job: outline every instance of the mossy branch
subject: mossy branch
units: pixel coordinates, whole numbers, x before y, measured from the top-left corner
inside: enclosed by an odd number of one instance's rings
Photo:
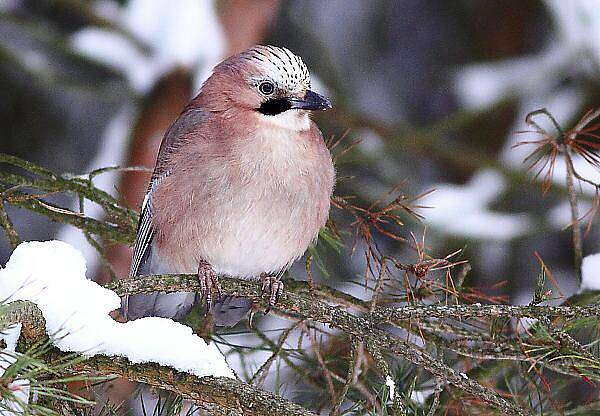
[[[59,175],[30,162],[14,156],[0,153],[0,163],[4,163],[27,172],[23,174],[0,171],[0,184],[5,185],[0,195],[2,201],[21,208],[27,209],[47,217],[53,221],[72,225],[81,229],[90,234],[98,235],[107,244],[122,243],[129,244],[134,241],[138,218],[138,214],[134,211],[123,206],[111,195],[95,187],[92,182],[93,174],[87,177]],[[58,193],[68,193],[95,203],[102,207],[106,214],[108,221],[102,221],[85,216],[85,213],[75,212],[44,201],[43,198]],[[0,224],[5,230],[13,246],[18,240],[18,234],[3,211],[0,214]]]
[[[388,320],[384,313],[383,319],[370,319],[369,315],[365,316],[356,316],[337,306],[332,306],[313,297],[295,294],[288,289],[278,304],[276,310],[298,319],[313,320],[327,325],[332,328],[341,330],[368,344],[400,356],[460,389],[473,395],[507,415],[522,415],[522,411],[515,405],[502,398],[499,394],[458,372],[416,346],[402,340],[379,328],[378,324]],[[121,295],[140,293],[184,291],[195,291],[200,289],[196,276],[190,275],[163,275],[147,277],[140,279],[125,279],[114,282],[107,286]],[[265,300],[261,298],[258,286],[255,282],[232,278],[220,278],[223,290],[231,294],[250,297],[266,306]]]
[[[368,303],[334,289],[317,287],[311,292],[307,282],[290,281],[274,312],[290,318],[316,321],[352,335],[355,339],[371,343],[379,348],[399,355],[449,383],[449,376],[460,389],[472,392],[479,397],[485,396],[488,403],[500,406],[501,402],[494,403],[488,391],[471,385],[461,377],[457,378],[446,365],[410,343],[400,340],[379,328],[389,324],[402,328],[407,328],[406,324],[412,322],[415,329],[421,320],[425,322],[443,320],[461,321],[474,318],[488,318],[503,317],[540,319],[559,318],[565,322],[583,319],[600,317],[600,308],[594,305],[586,306],[559,306],[469,305],[461,304],[448,306],[442,305],[407,305],[395,307],[379,306],[368,312]],[[584,376],[600,382],[599,361],[589,359],[587,352],[582,350],[574,354],[561,354],[560,350],[545,360],[535,355],[526,355],[515,341],[486,341],[482,343],[469,343],[451,342],[440,336],[430,337],[429,341],[464,356],[490,360],[520,361],[538,364],[556,372],[576,377]],[[190,291],[198,291],[200,287],[196,275],[157,275],[131,279],[122,279],[105,286],[122,296],[140,293]],[[263,307],[267,307],[267,298],[262,298],[257,282],[221,276],[220,281],[224,292],[251,298]],[[347,308],[330,305],[337,300]],[[353,309],[362,315],[356,316],[348,311]],[[573,347],[568,345],[560,347]]]

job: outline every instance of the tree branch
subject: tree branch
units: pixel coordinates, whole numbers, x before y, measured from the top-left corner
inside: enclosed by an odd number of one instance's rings
[[[400,310],[403,308],[376,308],[374,312],[363,317],[353,315],[341,308],[324,303],[314,297],[299,295],[288,289],[277,305],[276,310],[300,319],[313,320],[343,331],[366,343],[398,355],[460,389],[476,396],[489,405],[508,415],[523,415],[522,411],[515,405],[502,398],[499,394],[451,368],[441,361],[411,343],[399,339],[376,326],[389,320],[385,310]],[[193,275],[161,275],[134,279],[124,279],[105,286],[122,295],[140,293],[186,291],[199,291],[198,279]],[[228,293],[248,297],[266,306],[266,299],[261,299],[259,287],[255,282],[225,277],[220,277],[221,288]],[[308,292],[308,285],[298,282],[296,286],[305,286]],[[420,307],[413,310],[419,311]]]
[[[459,304],[450,306],[438,305],[405,305],[398,307],[381,306],[374,308],[373,312],[365,314],[365,318],[376,324],[422,318],[459,319],[482,317],[488,318],[502,316],[521,318],[561,317],[566,320],[594,317],[600,317],[600,308],[596,306],[566,306],[510,305],[494,304],[490,305],[472,304]],[[302,313],[308,319],[312,318],[308,314],[308,310],[318,310],[317,317],[337,313],[332,310],[337,309],[322,302],[314,305],[309,304],[320,298],[329,301],[340,301],[343,305],[354,307],[358,310],[367,310],[369,303],[331,288],[315,288],[311,297],[308,283],[300,281],[286,281],[286,291],[277,306],[281,312],[295,314]],[[119,296],[158,292],[169,293],[185,291],[195,292],[201,289],[196,275],[176,274],[178,275],[157,275],[131,279],[123,279],[109,283],[105,287],[116,292]],[[266,299],[261,298],[260,288],[256,282],[224,276],[220,276],[219,281],[224,291],[230,294],[252,298],[256,302],[266,306]]]

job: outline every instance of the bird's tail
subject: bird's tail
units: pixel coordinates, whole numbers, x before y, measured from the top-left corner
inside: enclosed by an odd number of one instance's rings
[[[153,316],[181,320],[190,312],[198,297],[194,292],[179,292],[166,294],[161,293],[126,295],[123,299],[122,309],[124,317],[128,320],[132,320],[144,317]],[[245,316],[252,306],[252,299],[231,295],[223,295],[217,299],[212,306],[211,311],[215,324],[219,326],[234,326]],[[130,277],[139,277],[144,275],[163,274],[169,273],[160,260],[155,258],[150,251],[147,261],[141,263],[136,276]]]
[[[160,293],[127,295],[123,298],[122,307],[124,317],[128,320],[132,320],[150,316],[168,318],[176,320],[181,320],[189,313],[195,302],[196,294],[192,292],[179,292],[170,294]],[[129,277],[139,277],[147,275],[166,274],[170,272],[160,260],[154,254],[150,246],[146,258],[141,263],[136,273]]]

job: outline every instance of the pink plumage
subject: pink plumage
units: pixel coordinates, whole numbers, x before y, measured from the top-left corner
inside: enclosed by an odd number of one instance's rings
[[[329,102],[323,97],[311,91],[309,74],[302,60],[286,49],[269,46],[257,46],[221,62],[164,137],[144,207],[133,256],[131,275],[162,273],[198,273],[202,283],[208,285],[208,300],[217,274],[225,274],[245,278],[259,278],[261,274],[278,276],[303,254],[327,220],[335,173],[330,154],[316,125],[309,117],[309,111],[330,108]],[[153,315],[179,317],[188,311],[194,297],[189,295],[142,295],[130,298],[129,317]],[[223,323],[230,324],[240,319],[237,315],[232,320],[221,306]]]

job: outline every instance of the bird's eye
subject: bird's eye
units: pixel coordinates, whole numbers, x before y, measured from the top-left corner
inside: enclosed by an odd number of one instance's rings
[[[275,88],[274,87],[273,83],[266,81],[259,84],[258,88],[261,93],[265,95],[271,95],[274,91]]]

